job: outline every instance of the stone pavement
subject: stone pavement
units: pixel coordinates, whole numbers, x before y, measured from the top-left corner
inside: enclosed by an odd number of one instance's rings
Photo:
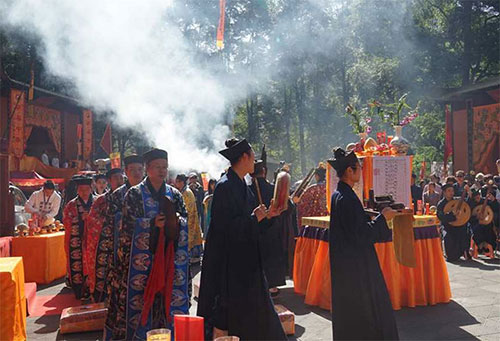
[[[500,260],[490,260],[482,257],[478,260],[468,261],[462,261],[455,263],[447,263],[453,300],[449,304],[411,308],[404,308],[395,312],[399,333],[401,340],[493,340],[500,341]],[[277,303],[283,304],[296,315],[296,330],[295,339],[300,340],[332,340],[331,316],[328,312],[319,308],[304,305],[303,298],[293,294],[292,286],[283,290]]]
[[[500,260],[490,260],[482,258],[478,260],[447,263],[453,299],[449,304],[412,308],[405,308],[395,312],[401,340],[500,340]],[[287,286],[282,289],[280,296],[276,299],[276,303],[282,304],[295,313],[296,317],[296,333],[290,340],[332,340],[331,318],[329,312],[316,307],[311,307],[304,304],[302,297],[293,293],[292,281],[289,281]],[[62,335],[58,334],[59,315],[28,318],[27,323],[28,340],[100,340],[103,333],[87,333]],[[66,292],[63,281],[60,281],[39,289],[39,294],[44,295]],[[196,308],[196,301],[191,310],[194,315]]]

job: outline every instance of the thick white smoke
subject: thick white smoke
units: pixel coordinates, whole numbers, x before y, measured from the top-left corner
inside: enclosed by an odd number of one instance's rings
[[[111,110],[117,114],[115,124],[142,129],[156,146],[167,149],[173,166],[177,169],[192,169],[207,170],[216,175],[227,164],[215,151],[223,146],[223,142],[230,132],[223,122],[225,106],[231,96],[226,88],[208,70],[196,64],[180,31],[165,18],[173,1],[159,0],[111,0],[103,1],[87,0],[83,1],[61,0],[8,0],[0,2],[2,19],[10,28],[28,30],[41,39],[42,56],[49,72],[71,82],[76,88],[80,99],[97,110]],[[204,147],[203,140],[211,142],[211,146]]]
[[[233,18],[226,21],[226,27],[231,29],[234,46],[224,51],[226,66],[231,74],[221,71],[221,56],[204,56],[202,65],[195,57],[201,51],[194,51],[173,20],[178,20],[191,27],[190,34],[196,34],[196,26],[212,27],[215,46],[215,28],[218,20],[217,1],[202,1],[196,6],[188,7],[183,0],[83,0],[0,0],[1,24],[12,30],[27,30],[41,40],[37,51],[41,53],[48,71],[72,83],[78,91],[77,97],[97,111],[114,111],[117,120],[112,123],[144,131],[154,145],[168,150],[172,167],[179,170],[199,169],[217,176],[227,163],[216,151],[223,147],[223,141],[231,134],[226,124],[226,110],[246,96],[248,91],[267,92],[266,84],[275,77],[290,75],[297,78],[302,73],[316,72],[314,65],[315,58],[329,57],[334,64],[342,57],[338,54],[345,47],[353,54],[349,72],[363,72],[364,62],[357,66],[354,54],[363,53],[360,41],[375,42],[379,32],[398,38],[392,46],[378,47],[379,52],[388,51],[397,55],[400,50],[412,48],[402,33],[411,2],[383,1],[384,7],[378,1],[364,0],[318,0],[298,1],[291,5],[285,1],[266,1],[275,21],[269,29],[254,17],[241,14],[242,8],[233,4]],[[363,18],[351,20],[364,32],[363,37],[352,37],[350,16],[361,8],[364,14]],[[341,81],[339,72],[332,81]]]

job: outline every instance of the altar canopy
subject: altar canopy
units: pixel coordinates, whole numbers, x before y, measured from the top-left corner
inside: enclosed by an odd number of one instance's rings
[[[8,144],[10,171],[28,171],[35,170],[46,177],[67,178],[67,176],[56,176],[47,174],[33,167],[26,167],[26,160],[22,160],[27,156],[40,156],[44,152],[51,158],[58,158],[61,163],[71,160],[81,160],[88,161],[92,159],[94,151],[93,140],[93,115],[92,111],[81,107],[76,100],[41,89],[36,90],[40,95],[30,102],[27,98],[27,93],[25,89],[16,87],[23,84],[17,82],[10,88],[9,97],[5,101],[11,120],[9,130],[9,140]],[[81,136],[77,136],[77,127],[81,127]]]
[[[48,179],[42,176],[35,171],[25,172],[18,171],[14,171],[10,173],[10,181],[16,186],[23,190],[31,191],[40,189],[43,185]],[[63,189],[66,179],[62,178],[50,178],[50,180],[59,186],[59,189]]]
[[[69,179],[79,171],[75,168],[59,168],[53,167],[46,165],[37,158],[25,155],[20,161],[19,171],[24,172],[36,172],[42,175],[47,178],[58,178]],[[11,162],[11,171],[15,170]]]
[[[11,88],[10,109],[12,113],[12,120],[10,132],[10,151],[16,158],[21,159],[23,156],[27,141],[30,136],[34,126],[42,127],[46,129],[57,152],[61,154],[61,116],[59,111],[42,106],[34,105],[32,110],[27,110],[28,106],[26,102],[25,91]]]
[[[24,145],[26,143],[31,134],[34,125],[35,126],[45,128],[48,132],[52,142],[57,152],[61,154],[61,117],[59,111],[44,107],[40,106],[34,105],[32,114],[29,110],[25,111]]]

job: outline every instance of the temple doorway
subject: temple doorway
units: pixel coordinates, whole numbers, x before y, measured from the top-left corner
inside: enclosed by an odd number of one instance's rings
[[[59,157],[56,149],[54,145],[47,129],[43,127],[33,126],[31,132],[31,133],[26,142],[26,147],[25,152],[27,155],[36,157],[40,159],[43,152],[46,151],[50,161],[55,156]]]

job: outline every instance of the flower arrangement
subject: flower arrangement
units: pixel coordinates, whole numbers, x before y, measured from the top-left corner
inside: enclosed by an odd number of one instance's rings
[[[369,134],[372,130],[372,128],[369,124],[371,123],[371,117],[369,117],[367,108],[363,108],[359,110],[349,103],[345,109],[345,116],[349,118],[351,122],[351,126],[355,134],[365,133]]]
[[[378,113],[382,121],[389,123],[394,126],[403,126],[407,125],[413,121],[418,115],[418,110],[420,103],[420,101],[415,108],[413,108],[407,104],[408,93],[405,93],[396,101],[394,103],[386,104],[384,109],[381,104],[376,101],[376,105]],[[406,116],[402,119],[401,118],[406,110]]]
[[[414,111],[414,112],[408,115],[401,121],[399,123],[400,126],[405,126],[412,122],[412,121],[418,117],[418,112]]]

